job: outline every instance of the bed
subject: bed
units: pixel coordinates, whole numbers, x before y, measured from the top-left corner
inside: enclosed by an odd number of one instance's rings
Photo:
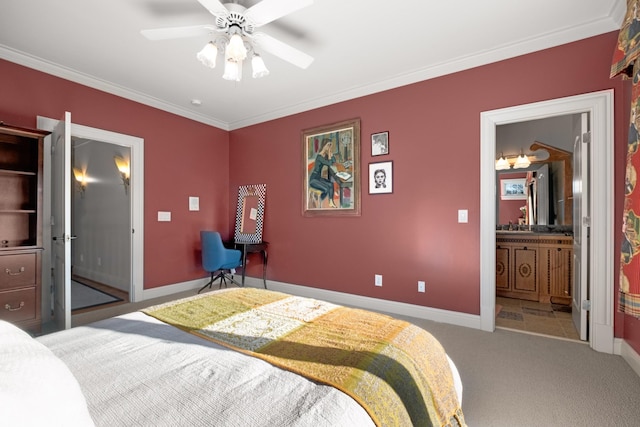
[[[461,408],[462,386],[458,370],[434,337],[414,325],[379,314],[340,306],[322,301],[253,288],[230,288],[191,297],[33,339],[7,322],[0,322],[0,409],[6,421],[15,417],[16,425],[24,425],[25,417],[45,416],[49,427],[62,419],[61,425],[135,426],[288,426],[465,425]],[[38,393],[29,392],[30,382],[38,385]],[[19,384],[20,391],[12,390],[12,380]],[[36,401],[39,411],[30,410]]]

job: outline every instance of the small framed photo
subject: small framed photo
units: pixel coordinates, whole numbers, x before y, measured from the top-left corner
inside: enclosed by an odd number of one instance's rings
[[[371,134],[371,155],[376,156],[389,154],[389,131],[382,132]]]
[[[527,196],[526,191],[526,178],[520,179],[501,179],[501,200],[526,200]]]
[[[391,161],[383,162],[369,163],[369,194],[385,194],[393,192],[393,162]]]

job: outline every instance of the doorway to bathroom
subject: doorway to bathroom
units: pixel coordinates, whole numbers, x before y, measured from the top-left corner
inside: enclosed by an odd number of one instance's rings
[[[587,94],[489,111],[481,112],[481,140],[480,144],[481,194],[480,262],[481,270],[481,325],[483,330],[493,331],[495,327],[496,299],[496,224],[496,173],[495,169],[496,137],[496,128],[502,125],[564,115],[589,113],[591,121],[590,143],[586,144],[589,156],[588,164],[591,178],[591,185],[584,199],[589,206],[589,215],[580,218],[579,225],[587,229],[582,235],[590,237],[582,244],[588,254],[585,259],[581,259],[582,271],[586,271],[584,279],[589,279],[592,286],[582,290],[578,299],[573,291],[572,311],[577,310],[585,320],[585,327],[589,337],[585,338],[594,350],[613,353],[613,308],[614,247],[613,158],[613,90],[607,90]],[[587,319],[586,312],[589,308]]]

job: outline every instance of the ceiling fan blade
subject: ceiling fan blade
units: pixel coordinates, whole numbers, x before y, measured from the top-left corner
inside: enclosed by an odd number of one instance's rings
[[[167,28],[155,29],[141,30],[141,34],[149,40],[162,40],[191,37],[204,36],[209,34],[216,30],[214,25],[198,25],[196,26],[173,27]]]
[[[218,0],[198,0],[199,3],[208,10],[215,16],[226,17],[229,12],[227,8]]]
[[[295,11],[313,4],[313,0],[263,0],[245,11],[244,15],[255,27],[259,27]],[[204,0],[198,0],[202,2]]]
[[[303,69],[306,69],[313,62],[314,58],[301,51],[264,33],[254,33],[253,38],[257,46],[274,55]]]

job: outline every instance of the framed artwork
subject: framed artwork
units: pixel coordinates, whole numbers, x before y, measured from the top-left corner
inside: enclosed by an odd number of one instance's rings
[[[369,194],[387,194],[393,192],[393,161],[387,161],[385,162],[369,163]]]
[[[322,216],[360,216],[360,118],[307,129],[302,131],[302,166],[303,170],[302,197],[302,214],[307,217]]]
[[[374,156],[385,155],[389,153],[389,131],[384,131],[386,132],[375,133],[371,135],[371,155]]]
[[[240,243],[261,243],[263,230],[266,192],[266,184],[259,184],[255,185],[244,185],[239,187],[234,237],[234,241]]]
[[[527,196],[526,191],[526,178],[520,178],[518,179],[500,179],[501,200],[526,200]]]

